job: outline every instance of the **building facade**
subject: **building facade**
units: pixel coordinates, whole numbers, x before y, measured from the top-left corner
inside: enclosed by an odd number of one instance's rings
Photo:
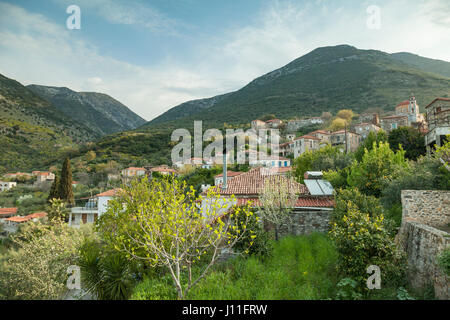
[[[450,134],[450,98],[435,98],[426,108],[426,117],[428,125],[428,132],[425,136],[425,144],[429,153],[434,146],[442,146],[446,138],[446,136]]]
[[[334,146],[341,147],[344,151],[349,152],[355,152],[358,148],[361,141],[361,137],[359,134],[349,131],[344,130],[340,130],[340,131],[333,132],[331,136],[331,145]]]
[[[300,157],[299,156],[307,151],[314,151],[319,149],[320,147],[320,139],[316,137],[308,135],[306,135],[295,139],[294,142],[294,150],[293,148],[294,158]]]

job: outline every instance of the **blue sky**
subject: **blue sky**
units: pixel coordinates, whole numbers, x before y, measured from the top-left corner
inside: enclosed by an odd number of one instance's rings
[[[388,52],[408,51],[428,57],[450,61],[450,2],[446,0],[351,1],[327,0],[152,0],[148,1],[134,0],[18,0],[12,1],[0,0],[0,73],[17,80],[26,85],[32,83],[67,87],[79,91],[95,91],[107,93],[125,104],[145,119],[149,120],[178,104],[193,99],[208,97],[238,89],[256,77],[280,67],[318,47],[342,44],[349,44],[364,49],[376,49]],[[66,8],[73,3],[81,8],[81,30],[66,29]],[[371,5],[380,9],[380,28],[374,29],[366,26],[370,14],[366,11]]]

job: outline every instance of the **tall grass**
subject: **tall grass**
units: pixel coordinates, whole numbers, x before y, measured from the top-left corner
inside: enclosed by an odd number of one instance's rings
[[[284,238],[274,244],[272,255],[264,258],[253,256],[246,258],[242,257],[231,260],[217,267],[192,289],[187,298],[202,300],[221,300],[234,299],[239,300],[248,299],[295,300],[326,299],[335,295],[335,287],[338,280],[335,274],[335,269],[337,254],[331,242],[324,234],[313,234],[308,236],[292,236]],[[171,286],[170,281],[151,278],[147,278],[136,287],[132,299],[176,299],[176,292],[165,286]],[[147,291],[157,289],[159,293]]]

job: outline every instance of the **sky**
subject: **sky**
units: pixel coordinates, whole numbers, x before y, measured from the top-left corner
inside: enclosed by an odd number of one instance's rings
[[[435,59],[450,61],[450,0],[392,0],[388,1],[320,0],[119,0],[0,0],[0,73],[25,85],[36,84],[71,88],[76,91],[92,91],[105,93],[120,101],[146,120],[150,120],[177,105],[190,100],[210,97],[239,89],[255,78],[285,65],[291,61],[319,47],[347,44],[363,49],[373,49],[389,52],[409,52]],[[80,29],[69,29],[66,24],[74,12],[66,12],[71,4],[80,8]]]

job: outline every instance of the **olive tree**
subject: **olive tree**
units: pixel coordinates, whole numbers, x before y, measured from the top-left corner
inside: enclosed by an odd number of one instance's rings
[[[275,235],[275,239],[278,240],[279,234],[279,228],[284,224],[290,221],[289,213],[290,213],[298,198],[299,184],[292,180],[278,175],[272,175],[265,178],[262,192],[259,197],[259,212],[263,220],[271,223],[274,225]]]
[[[132,181],[131,187],[124,186],[123,191],[115,199],[111,200],[107,211],[99,220],[97,229],[105,242],[112,244],[115,249],[124,252],[130,257],[144,262],[151,266],[158,266],[167,270],[171,277],[178,294],[178,299],[184,299],[191,288],[197,284],[224,253],[230,252],[232,247],[245,235],[254,233],[246,227],[250,217],[253,213],[246,207],[237,207],[234,197],[226,199],[218,195],[212,187],[205,196],[196,197],[193,187],[187,187],[186,182],[168,178],[153,179],[149,182],[147,178]],[[242,219],[235,219],[238,215]]]

